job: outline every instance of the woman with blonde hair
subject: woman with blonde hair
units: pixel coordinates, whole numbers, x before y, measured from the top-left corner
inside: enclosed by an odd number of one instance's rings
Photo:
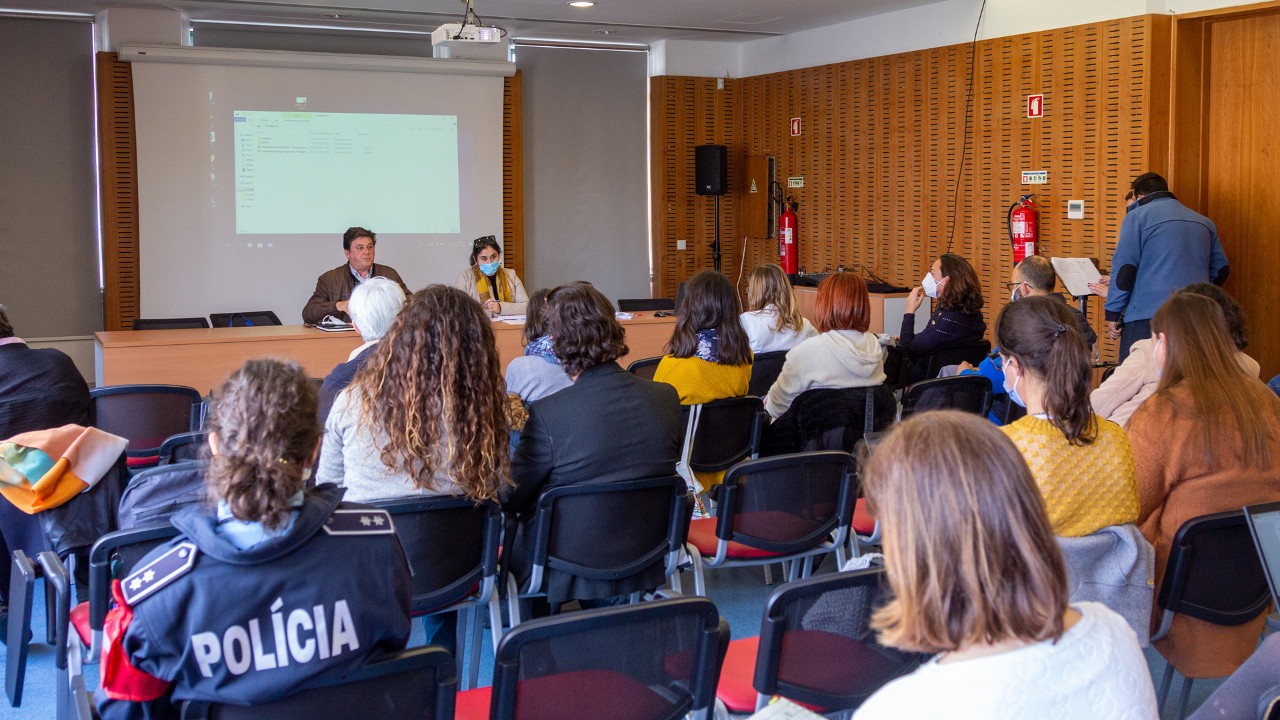
[[[956,411],[935,411],[914,416],[897,427],[872,454],[864,474],[866,497],[883,527],[887,579],[893,596],[871,620],[881,643],[904,650],[936,654],[916,671],[881,688],[855,713],[855,720],[910,717],[1001,718],[1051,716],[1057,718],[1154,718],[1158,714],[1148,668],[1134,633],[1121,617],[1099,603],[1085,602],[1069,605],[1065,567],[1033,478],[1017,448],[997,427],[977,416]]]
[[[755,353],[789,350],[807,339],[816,335],[817,331],[809,321],[801,315],[792,287],[785,274],[778,265],[770,263],[755,267],[748,276],[747,311],[741,314],[740,322],[747,334],[751,349]]]
[[[508,402],[491,324],[483,309],[461,290],[434,284],[414,294],[350,386],[338,396],[326,424],[317,480],[347,487],[347,500],[365,502],[412,495],[461,495],[477,500],[495,499],[501,486],[509,482],[509,439]]]
[[[1156,312],[1151,321],[1154,359],[1161,373],[1157,390],[1133,415],[1127,427],[1135,458],[1140,505],[1139,528],[1156,550],[1156,587],[1160,586],[1173,539],[1184,522],[1199,516],[1238,509],[1247,505],[1280,499],[1280,399],[1257,378],[1242,367],[1221,307],[1213,299],[1184,290],[1174,293]],[[1265,620],[1265,611],[1248,622],[1233,626],[1218,625],[1176,614],[1169,635],[1153,643],[1174,668],[1189,678],[1221,677],[1231,673],[1254,651]],[[1161,611],[1156,608],[1152,619],[1158,619]]]

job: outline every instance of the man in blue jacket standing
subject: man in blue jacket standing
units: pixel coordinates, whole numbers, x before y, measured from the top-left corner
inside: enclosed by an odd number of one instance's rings
[[[1220,286],[1228,278],[1229,266],[1212,221],[1186,207],[1169,191],[1167,182],[1158,174],[1148,172],[1135,178],[1131,187],[1132,202],[1127,209],[1111,264],[1111,279],[1105,310],[1109,337],[1121,339],[1119,361],[1124,361],[1133,342],[1151,336],[1150,320],[1159,306],[1176,290],[1196,282],[1212,282]]]

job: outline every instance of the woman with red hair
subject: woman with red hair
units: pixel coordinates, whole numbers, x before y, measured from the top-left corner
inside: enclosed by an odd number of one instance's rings
[[[875,335],[867,332],[870,322],[870,303],[865,282],[859,277],[849,272],[838,272],[830,276],[819,285],[815,310],[818,335],[806,340],[789,351],[780,374],[765,398],[765,409],[774,420],[783,415],[800,394],[813,389],[837,389],[881,385],[885,380],[884,353]]]

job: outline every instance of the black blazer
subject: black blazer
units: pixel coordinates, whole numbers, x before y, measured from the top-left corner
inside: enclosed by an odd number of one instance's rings
[[[512,478],[516,486],[504,495],[504,509],[527,520],[539,494],[548,488],[581,483],[603,483],[674,475],[683,436],[681,408],[677,392],[671,385],[638,378],[611,361],[585,370],[571,386],[529,405],[529,414],[512,461]],[[657,587],[663,580],[661,563],[640,576],[618,581],[591,581],[548,570],[547,586],[552,603],[574,598],[604,598]],[[512,566],[518,577],[526,577],[528,569],[520,536],[513,543]]]
[[[90,425],[90,403],[87,383],[68,356],[53,348],[33,349],[22,343],[0,344],[0,442],[24,432],[54,428],[69,424]]]

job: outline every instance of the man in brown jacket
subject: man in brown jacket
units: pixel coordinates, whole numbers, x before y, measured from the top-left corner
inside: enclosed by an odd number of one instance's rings
[[[313,294],[302,311],[303,321],[308,324],[317,324],[329,315],[350,323],[347,306],[353,288],[371,277],[385,277],[398,283],[407,295],[411,293],[397,272],[389,266],[375,264],[376,234],[362,227],[351,227],[344,233],[343,240],[344,253],[348,262],[319,276]]]

